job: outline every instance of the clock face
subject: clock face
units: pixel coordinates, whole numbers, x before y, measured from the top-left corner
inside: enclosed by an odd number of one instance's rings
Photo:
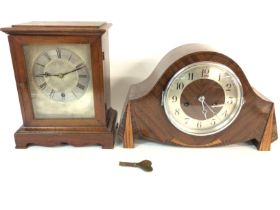
[[[202,62],[198,62],[187,66],[177,72],[169,82],[163,96],[163,103],[166,115],[171,123],[178,129],[185,133],[193,135],[202,136],[213,134],[221,131],[231,124],[238,115],[243,104],[243,92],[241,84],[238,78],[231,69],[224,65],[218,63],[207,61]]]
[[[87,89],[89,81],[89,72],[88,68],[83,59],[79,57],[76,53],[68,49],[61,48],[57,48],[42,52],[36,59],[33,66],[33,78],[39,90],[52,100],[66,102],[75,100],[79,100],[85,93]]]
[[[94,118],[95,114],[94,107],[94,96],[92,80],[90,45],[88,44],[60,44],[56,45],[25,45],[24,50],[26,65],[28,73],[29,86],[35,118],[39,119],[52,118],[56,119],[75,118]]]

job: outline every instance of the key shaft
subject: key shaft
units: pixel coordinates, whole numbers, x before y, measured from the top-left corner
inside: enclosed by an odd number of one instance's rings
[[[138,163],[128,162],[119,162],[119,165],[122,166],[135,167],[140,167],[136,164]]]

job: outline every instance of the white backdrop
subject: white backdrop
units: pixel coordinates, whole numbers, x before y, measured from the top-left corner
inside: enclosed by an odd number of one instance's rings
[[[271,152],[259,152],[251,145],[243,144],[214,148],[197,149],[167,146],[138,140],[136,149],[123,149],[118,143],[113,150],[104,150],[96,146],[77,148],[69,146],[61,146],[52,148],[33,146],[25,150],[14,150],[13,133],[22,123],[6,34],[0,33],[0,87],[1,93],[0,118],[0,209],[26,209],[30,210],[71,209],[79,210],[96,209],[222,209],[280,209],[279,197],[280,183],[279,178],[280,142],[273,143]],[[168,51],[182,44],[197,42],[211,45],[232,58],[241,66],[250,82],[255,87],[263,94],[276,103],[276,114],[280,120],[279,93],[279,60],[280,38],[279,23],[280,17],[278,1],[267,0],[263,1],[188,0],[156,1],[148,0],[134,1],[114,0],[87,1],[83,0],[75,1],[42,1],[28,0],[22,1],[10,0],[1,2],[0,28],[23,22],[44,20],[49,21],[92,21],[103,20],[113,24],[110,30],[110,49],[112,104],[115,109],[121,110],[129,85],[141,81],[149,75],[159,61]],[[146,173],[138,169],[118,167],[118,161],[139,161],[143,159],[153,160],[154,172]]]

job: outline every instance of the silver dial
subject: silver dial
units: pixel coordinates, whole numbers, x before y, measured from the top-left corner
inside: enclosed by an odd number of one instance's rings
[[[47,96],[52,100],[65,102],[79,99],[82,95],[83,96],[87,89],[89,81],[89,77],[88,68],[83,60],[77,55],[73,52],[67,49],[60,48],[56,48],[44,52],[39,55],[35,61],[33,65],[33,77],[36,84],[39,89]]]
[[[31,44],[23,46],[28,77],[29,90],[32,102],[34,117],[37,119],[61,119],[84,118],[94,118],[95,116],[93,80],[93,72],[94,70],[91,63],[92,58],[91,51],[91,45],[87,43],[70,43],[66,44]]]
[[[231,124],[238,115],[241,109],[243,102],[243,93],[242,86],[238,78],[231,69],[224,65],[218,63],[207,61],[202,62],[198,62],[187,66],[178,71],[169,82],[163,96],[163,103],[165,112],[170,122],[178,129],[187,134],[202,136],[213,134],[221,131]]]

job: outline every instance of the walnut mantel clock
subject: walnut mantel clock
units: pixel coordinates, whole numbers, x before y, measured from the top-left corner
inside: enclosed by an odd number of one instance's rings
[[[119,131],[119,135],[123,142],[125,147],[130,148],[134,146],[134,138],[139,137],[143,139],[149,139],[163,143],[170,144],[193,147],[206,147],[218,145],[232,144],[240,142],[253,141],[257,146],[259,150],[269,150],[271,142],[277,139],[276,118],[275,120],[274,104],[264,97],[251,87],[242,70],[231,58],[214,50],[207,46],[199,44],[190,44],[176,48],[170,52],[163,58],[150,76],[143,82],[135,85],[130,88],[121,121]]]
[[[32,22],[1,29],[9,35],[10,48],[23,119],[23,125],[15,134],[16,148],[25,148],[30,144],[49,146],[64,144],[79,146],[96,144],[100,145],[104,148],[113,148],[114,140],[115,123],[117,114],[110,106],[110,89],[108,47],[108,28],[111,25],[103,22]]]

